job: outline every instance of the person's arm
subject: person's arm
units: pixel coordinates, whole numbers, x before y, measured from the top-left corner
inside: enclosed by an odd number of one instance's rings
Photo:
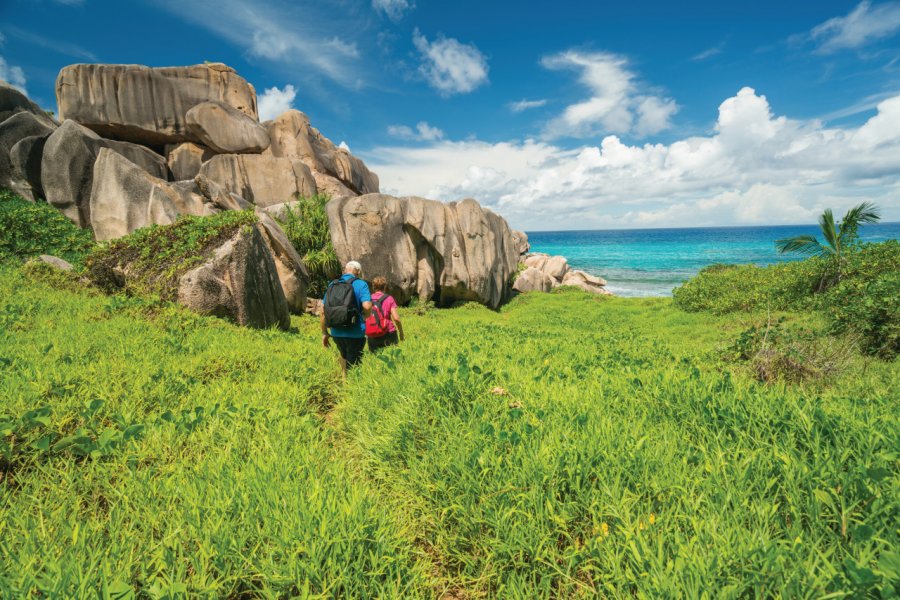
[[[371,313],[372,306],[372,302],[370,301],[363,301],[362,303],[363,317],[364,319],[368,317]]]
[[[328,348],[329,346],[329,340],[330,336],[326,322],[324,311],[323,309],[320,314],[320,320],[322,335],[322,341],[323,347]]]
[[[395,305],[391,310],[391,320],[396,327],[398,334],[399,340],[402,341],[405,339],[401,321],[400,319],[398,310]]]
[[[369,288],[368,283],[362,280],[357,280],[363,282],[363,288],[359,292],[359,299],[361,302],[363,320],[365,320],[371,313],[372,308],[371,295]]]

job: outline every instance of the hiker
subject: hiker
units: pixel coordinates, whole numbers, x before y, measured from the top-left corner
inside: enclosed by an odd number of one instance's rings
[[[365,319],[369,316],[372,306],[371,297],[368,284],[362,279],[362,267],[358,261],[350,261],[345,266],[343,275],[329,283],[323,301],[323,309],[321,315],[322,344],[325,348],[329,348],[329,338],[333,338],[339,350],[342,371],[345,377],[348,368],[357,365],[361,359],[366,345],[365,328]]]
[[[372,297],[372,309],[366,320],[366,335],[368,339],[369,351],[374,352],[384,347],[395,345],[404,339],[404,334],[398,311],[398,306],[394,298],[386,293],[387,283],[385,277],[379,276],[372,279],[372,286],[374,290]]]

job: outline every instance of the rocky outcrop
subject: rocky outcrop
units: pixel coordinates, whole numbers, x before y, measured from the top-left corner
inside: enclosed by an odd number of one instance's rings
[[[526,267],[516,278],[513,285],[514,290],[521,293],[534,292],[549,292],[554,286],[554,280],[548,275],[542,271],[534,267]]]
[[[101,149],[105,148],[113,150],[141,168],[151,175],[160,179],[166,179],[168,170],[164,158],[141,145],[101,139],[97,134],[73,121],[67,120],[47,138],[42,156],[41,181],[48,202],[60,210],[75,223],[83,227],[91,227],[90,205],[94,163]]]
[[[124,236],[140,228],[155,224],[163,225],[173,223],[179,215],[191,215],[200,216],[213,214],[193,181],[170,183],[151,175],[113,150],[102,148],[94,166],[90,199],[90,220],[96,239],[100,241],[109,240]]]
[[[0,187],[11,188],[20,193],[29,191],[31,187],[21,176],[14,172],[11,156],[11,150],[16,144],[27,137],[38,136],[47,137],[54,129],[29,111],[19,111],[0,123]],[[29,199],[34,200],[33,195],[29,193],[24,195]]]
[[[203,102],[191,108],[186,114],[186,122],[191,135],[215,152],[225,154],[260,153],[270,146],[268,131],[257,120],[230,106],[217,102]]]
[[[200,266],[187,272],[179,280],[177,296],[179,303],[200,314],[217,316],[231,320],[241,325],[259,328],[278,327],[285,330],[290,326],[288,307],[278,276],[275,262],[258,225],[247,230],[243,228],[217,248],[210,259]]]
[[[157,146],[188,141],[199,141],[190,133],[186,120],[186,113],[196,105],[210,101],[218,102],[236,109],[254,120],[258,120],[255,89],[231,68],[220,63],[181,67],[150,68],[138,65],[77,64],[63,68],[57,79],[56,90],[60,119],[71,119],[88,127],[103,137]]]
[[[35,103],[30,100],[19,90],[4,81],[0,80],[0,123],[12,116],[21,112],[27,112],[33,115],[40,122],[47,127],[52,129],[60,125],[57,121]]]
[[[202,166],[199,174],[223,187],[227,191],[235,194],[260,207],[264,207],[293,200],[298,196],[307,197],[315,195],[317,190],[315,181],[308,167],[299,160],[267,155],[252,155],[222,154],[214,157]]]
[[[522,231],[513,230],[512,233],[514,241],[516,246],[516,250],[519,255],[524,255],[528,253],[530,249],[530,246],[527,234]]]
[[[167,164],[174,180],[185,180],[192,179],[197,176],[200,171],[202,164],[212,158],[216,154],[211,150],[203,146],[188,142],[180,144],[170,145],[165,146],[165,154],[167,158]]]
[[[613,295],[606,288],[607,283],[604,279],[589,274],[583,271],[570,269],[566,257],[558,256],[552,256],[542,253],[525,254],[520,263],[526,268],[520,272],[513,284],[513,289],[520,292],[542,291],[546,292],[553,288],[560,286],[573,286],[594,294]],[[545,285],[550,282],[550,289]],[[538,274],[544,277],[539,278]]]
[[[518,255],[512,234],[505,220],[471,199],[447,203],[413,197],[400,198],[379,194],[370,195],[333,199],[327,206],[331,235],[338,257],[342,263],[352,259],[360,261],[368,277],[381,275],[387,278],[390,293],[403,304],[415,296],[424,301],[432,300],[442,307],[458,301],[476,301],[495,308],[506,298],[509,279],[516,269]]]
[[[272,146],[265,152],[274,156],[298,159],[302,161],[313,171],[336,179],[343,187],[355,194],[377,193],[379,189],[378,177],[369,170],[361,160],[351,155],[347,150],[338,147],[311,125],[307,116],[302,112],[290,109],[274,120],[266,123]],[[342,196],[342,189],[336,187],[332,197]]]

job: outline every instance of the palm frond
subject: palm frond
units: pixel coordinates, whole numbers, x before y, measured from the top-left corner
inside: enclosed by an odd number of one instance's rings
[[[863,202],[849,210],[844,216],[841,224],[843,228],[849,224],[864,224],[875,223],[879,221],[881,217],[879,208],[874,202]]]
[[[833,251],[837,252],[840,248],[840,238],[834,219],[833,213],[831,209],[826,209],[820,217],[819,219],[819,223],[825,242]]]
[[[796,236],[796,237],[781,239],[775,242],[776,249],[779,254],[792,253],[796,253],[811,256],[820,256],[830,253],[831,249],[821,244],[814,236],[806,235]]]

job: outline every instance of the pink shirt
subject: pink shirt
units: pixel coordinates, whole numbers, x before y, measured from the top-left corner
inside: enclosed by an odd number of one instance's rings
[[[395,300],[392,296],[384,294],[383,292],[374,292],[372,295],[372,302],[386,296],[385,300],[381,304],[383,316],[388,321],[388,330],[391,334],[396,331],[396,327],[392,321],[391,315],[393,309],[397,308],[398,306]]]

